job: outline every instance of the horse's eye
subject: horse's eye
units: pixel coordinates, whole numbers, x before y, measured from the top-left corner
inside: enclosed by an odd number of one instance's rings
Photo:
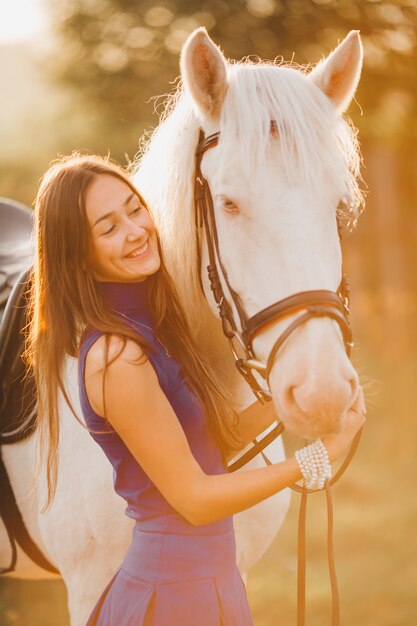
[[[239,208],[235,202],[229,198],[222,196],[219,197],[223,209],[228,213],[237,213],[239,212]]]

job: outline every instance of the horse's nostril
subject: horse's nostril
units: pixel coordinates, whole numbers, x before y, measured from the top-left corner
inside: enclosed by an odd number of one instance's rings
[[[298,403],[296,403],[295,394],[295,388],[297,388],[293,385],[291,386],[289,386],[286,392],[286,398],[285,398],[289,405],[293,405]]]
[[[355,376],[351,378],[349,382],[351,387],[352,398],[355,399],[357,395],[359,386],[358,376]]]

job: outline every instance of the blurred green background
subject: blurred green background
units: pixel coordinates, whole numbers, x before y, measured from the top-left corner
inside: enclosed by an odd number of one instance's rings
[[[80,148],[107,154],[124,163],[135,156],[140,135],[156,125],[162,100],[151,97],[171,90],[178,73],[178,55],[185,37],[196,27],[203,24],[228,57],[238,59],[249,54],[271,59],[279,57],[299,63],[315,63],[352,29],[360,29],[364,45],[365,62],[361,83],[349,113],[359,132],[364,159],[363,176],[367,191],[367,204],[356,231],[343,242],[345,263],[352,287],[352,313],[356,344],[353,359],[367,390],[368,422],[360,449],[348,474],[334,490],[336,526],[336,554],[344,626],[413,626],[417,625],[416,451],[417,425],[414,395],[417,377],[417,153],[417,6],[415,0],[380,1],[376,0],[206,0],[152,0],[16,0],[0,7],[0,195],[32,204],[40,177],[54,157]],[[282,530],[268,553],[249,575],[248,594],[256,626],[295,624],[297,495]],[[0,626],[67,626],[65,586],[58,582],[26,582],[2,579],[0,583]],[[321,626],[330,622],[330,595],[326,565],[324,500],[319,496],[311,498],[309,524],[308,625]]]

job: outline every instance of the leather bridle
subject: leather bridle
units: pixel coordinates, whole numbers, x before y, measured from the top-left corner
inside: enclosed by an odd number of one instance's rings
[[[328,290],[313,290],[300,292],[274,303],[249,318],[246,313],[238,295],[231,285],[221,257],[212,196],[207,180],[202,175],[201,162],[205,152],[219,144],[220,131],[206,137],[201,129],[195,156],[194,201],[197,236],[198,274],[203,295],[204,290],[201,278],[201,228],[205,231],[209,261],[207,271],[211,290],[218,308],[224,334],[227,338],[239,372],[251,388],[256,398],[263,403],[271,401],[271,394],[260,385],[253,372],[257,372],[264,380],[268,381],[276,355],[289,336],[301,325],[314,318],[327,317],[336,321],[340,328],[348,357],[353,344],[349,310],[349,288],[346,276],[343,272],[341,282],[336,292]],[[361,431],[355,437],[349,452],[335,476],[325,484],[328,515],[328,555],[332,594],[332,626],[339,626],[339,599],[333,552],[333,513],[330,488],[343,474],[353,457],[359,442]],[[306,564],[305,531],[307,496],[311,491],[296,484],[291,488],[302,493],[300,509],[298,541],[299,546],[298,555],[297,626],[303,626],[305,621],[305,580]],[[253,340],[257,332],[270,322],[280,320],[302,311],[301,315],[297,316],[281,334],[275,342],[265,364],[257,358],[253,348]],[[258,454],[262,454],[267,464],[271,464],[262,450],[284,431],[284,426],[279,422],[261,441],[254,440],[252,448],[227,467],[229,472],[237,470]],[[239,318],[240,330],[236,322],[232,306],[224,291],[218,267]],[[275,123],[271,120],[271,131],[274,135]],[[339,222],[337,221],[339,236],[341,232]]]
[[[346,277],[343,273],[340,285],[336,292],[328,290],[313,290],[300,292],[272,304],[249,318],[238,295],[229,282],[228,275],[221,257],[212,196],[207,180],[203,176],[201,170],[202,157],[207,150],[218,145],[220,131],[205,138],[201,130],[195,158],[195,188],[194,193],[196,225],[199,238],[202,225],[205,231],[209,261],[207,269],[211,289],[219,312],[224,334],[228,339],[239,371],[251,388],[256,397],[262,401],[270,401],[270,393],[261,387],[252,372],[256,371],[267,381],[277,353],[288,337],[300,326],[314,317],[329,317],[339,324],[348,356],[352,345],[352,335],[349,316],[349,291]],[[272,348],[266,364],[256,357],[253,347],[253,338],[268,322],[281,320],[300,311],[304,311],[301,315],[294,319],[278,338]],[[232,307],[224,292],[218,267],[239,318],[240,330],[238,329]],[[199,256],[201,246],[198,240],[197,248]],[[243,349],[244,357],[238,355]],[[199,257],[199,275],[201,260]]]

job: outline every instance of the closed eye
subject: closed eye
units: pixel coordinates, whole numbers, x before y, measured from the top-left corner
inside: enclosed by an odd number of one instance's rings
[[[115,225],[112,225],[109,229],[102,233],[102,235],[107,235],[114,231]]]

